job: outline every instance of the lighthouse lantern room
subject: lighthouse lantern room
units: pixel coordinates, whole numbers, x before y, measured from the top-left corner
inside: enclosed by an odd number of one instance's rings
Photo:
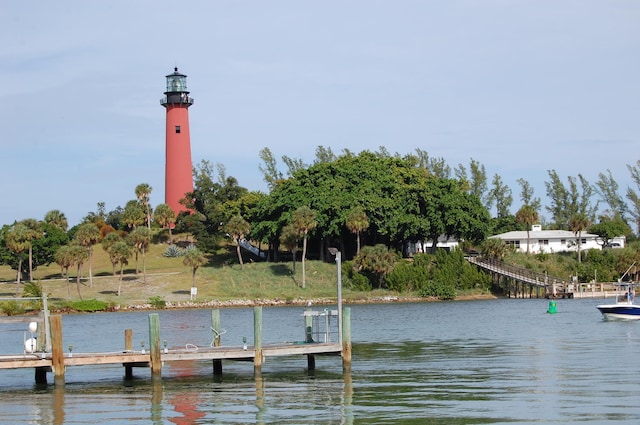
[[[165,202],[177,214],[182,211],[188,211],[187,207],[180,203],[187,193],[193,191],[193,183],[188,108],[193,104],[193,100],[188,94],[186,76],[179,72],[176,66],[173,73],[166,76],[166,89],[165,96],[160,103],[166,108],[166,157],[165,180]]]

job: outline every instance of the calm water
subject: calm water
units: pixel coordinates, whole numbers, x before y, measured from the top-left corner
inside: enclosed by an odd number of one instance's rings
[[[254,377],[252,363],[223,363],[223,377],[214,379],[210,362],[165,365],[161,381],[151,380],[147,369],[136,369],[134,381],[124,381],[122,366],[68,368],[65,387],[35,387],[33,371],[0,371],[0,424],[274,424],[418,424],[601,423],[640,424],[640,414],[637,355],[640,351],[640,322],[605,322],[594,306],[603,300],[558,300],[558,314],[546,315],[547,300],[496,300],[482,301],[351,306],[353,365],[351,373],[344,375],[339,357],[317,357],[316,371],[307,371],[305,357],[267,358],[260,376]],[[136,345],[148,337],[148,312],[110,314],[72,315],[63,317],[65,347],[73,343],[74,352],[120,350],[124,343],[124,328],[133,328]],[[161,333],[171,347],[189,344],[208,346],[211,340],[210,310],[160,311]],[[265,308],[263,312],[263,342],[296,341],[304,339],[302,308]],[[241,345],[243,335],[251,342],[253,333],[252,308],[221,310],[224,345]],[[25,325],[0,325],[0,353],[16,352],[14,343],[20,351]]]

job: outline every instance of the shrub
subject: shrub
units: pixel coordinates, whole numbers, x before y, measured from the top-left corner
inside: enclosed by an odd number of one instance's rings
[[[427,266],[421,261],[418,259],[412,263],[406,262],[399,263],[387,277],[386,279],[389,289],[395,291],[402,292],[418,290],[423,287],[429,278],[429,271]],[[423,257],[425,254],[419,254],[418,257]]]
[[[369,291],[373,288],[368,278],[354,270],[352,261],[343,261],[342,264],[342,269],[343,285],[353,290],[360,291]]]
[[[148,303],[157,309],[164,309],[166,306],[166,302],[163,297],[159,296],[153,296],[148,299]]]
[[[175,257],[179,257],[183,255],[183,251],[176,245],[172,244],[173,245],[168,246],[163,255],[166,257],[174,258]]]
[[[421,297],[433,297],[437,298],[441,300],[450,300],[455,299],[456,295],[456,291],[452,284],[440,281],[432,280],[428,280],[423,286],[419,292]]]
[[[85,312],[89,312],[104,311],[108,309],[110,305],[106,302],[93,299],[85,300],[72,302],[70,305],[71,308],[77,311]]]
[[[13,300],[9,300],[0,304],[0,310],[4,312],[8,316],[13,316],[23,314],[25,310],[21,303],[19,303]]]
[[[34,309],[39,310],[43,308],[42,296],[43,296],[42,284],[38,282],[28,282],[24,284],[23,293],[23,298],[41,298],[38,300],[29,300],[29,306]]]

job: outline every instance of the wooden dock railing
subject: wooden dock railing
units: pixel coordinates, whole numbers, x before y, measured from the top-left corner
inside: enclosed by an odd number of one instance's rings
[[[34,368],[36,383],[47,383],[47,372],[53,372],[55,385],[64,384],[65,369],[70,366],[81,366],[115,364],[122,364],[125,369],[125,378],[131,378],[133,368],[140,367],[150,368],[152,376],[161,375],[163,363],[190,360],[203,360],[212,361],[214,375],[222,375],[222,360],[253,361],[254,371],[259,372],[266,358],[271,357],[299,355],[307,356],[309,369],[315,369],[315,355],[331,355],[342,356],[343,370],[350,370],[351,363],[350,308],[343,308],[342,321],[342,337],[337,341],[305,341],[301,343],[282,343],[262,345],[262,307],[254,307],[254,344],[249,347],[246,343],[241,346],[222,346],[221,341],[220,314],[219,310],[212,310],[212,329],[214,333],[214,340],[210,347],[191,349],[186,347],[178,349],[163,347],[160,340],[160,322],[158,313],[149,313],[149,350],[142,349],[137,351],[132,349],[132,330],[124,329],[125,350],[109,352],[79,353],[70,350],[64,353],[62,332],[62,315],[50,315],[51,351],[44,350],[40,352],[0,356],[0,369]],[[307,313],[304,318],[305,326],[309,323],[307,317],[315,317]]]
[[[526,268],[508,264],[496,259],[480,257],[467,257],[467,261],[492,273],[521,284],[521,287],[528,286],[531,291],[534,289],[544,289],[545,293],[545,297],[568,296],[572,297],[572,291],[570,294],[570,283],[562,278],[551,276],[545,273],[538,273]]]

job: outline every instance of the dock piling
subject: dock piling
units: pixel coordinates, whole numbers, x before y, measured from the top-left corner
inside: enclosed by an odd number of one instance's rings
[[[214,309],[211,313],[212,319],[213,347],[221,347],[221,328],[220,309]],[[213,370],[214,376],[218,376],[222,375],[222,360],[214,359],[213,362]]]
[[[62,315],[53,315],[50,316],[52,352],[52,367],[54,374],[54,379],[55,385],[64,385],[65,379],[64,375],[65,373],[62,326]]]
[[[152,375],[160,374],[162,367],[160,333],[160,322],[158,313],[149,314],[149,332],[150,354],[150,362]]]
[[[351,356],[352,350],[350,325],[350,308],[348,307],[343,308],[342,321],[342,350],[343,370],[350,370],[351,366]]]
[[[264,359],[263,360],[262,339],[262,306],[257,306],[253,308],[254,320],[254,348],[255,352],[254,357],[254,369],[260,372]]]

